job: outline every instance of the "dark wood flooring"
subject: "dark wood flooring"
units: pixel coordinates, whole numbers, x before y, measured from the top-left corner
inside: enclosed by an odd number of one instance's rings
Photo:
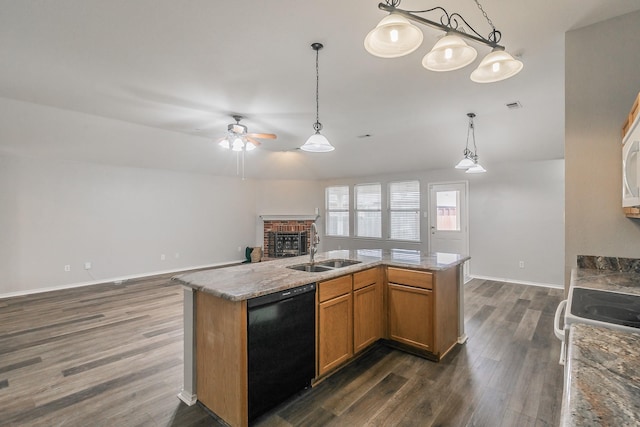
[[[105,284],[0,300],[0,426],[221,426],[199,405],[188,407],[176,397],[182,383],[182,289],[165,277],[126,282],[122,285]],[[465,288],[467,344],[459,346],[439,364],[378,345],[362,357],[325,381],[293,398],[257,421],[260,426],[555,426],[559,423],[563,376],[562,367],[558,363],[560,345],[552,331],[553,313],[564,292],[560,290],[473,279]]]

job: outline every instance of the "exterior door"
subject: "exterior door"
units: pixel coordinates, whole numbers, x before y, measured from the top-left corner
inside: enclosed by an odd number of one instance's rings
[[[429,184],[429,252],[455,253],[469,255],[468,210],[468,181],[460,182]],[[464,270],[465,278],[468,274],[467,263],[465,263]]]

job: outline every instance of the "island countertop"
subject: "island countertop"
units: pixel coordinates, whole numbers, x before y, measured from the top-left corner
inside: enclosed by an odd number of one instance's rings
[[[173,279],[188,287],[233,301],[240,301],[310,283],[326,280],[360,271],[380,265],[431,271],[445,270],[461,264],[471,258],[463,255],[446,253],[427,253],[410,250],[384,250],[369,249],[365,250],[338,250],[315,254],[315,262],[321,262],[326,260],[341,259],[357,260],[361,263],[324,272],[307,272],[294,270],[286,267],[309,262],[309,255],[286,258],[264,262],[244,264],[177,275]]]

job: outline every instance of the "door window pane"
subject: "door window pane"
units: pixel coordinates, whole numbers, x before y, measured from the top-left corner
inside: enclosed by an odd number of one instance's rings
[[[438,231],[460,231],[460,219],[459,215],[460,193],[459,191],[436,191],[436,219],[437,217],[436,225]]]

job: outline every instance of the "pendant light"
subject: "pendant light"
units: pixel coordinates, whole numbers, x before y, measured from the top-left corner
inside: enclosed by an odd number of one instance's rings
[[[416,50],[422,43],[424,37],[421,30],[409,22],[409,20],[399,14],[391,13],[380,21],[375,28],[368,33],[365,39],[364,44],[366,50],[373,55],[384,58],[393,58],[406,55]]]
[[[498,48],[494,48],[491,53],[484,57],[477,69],[473,71],[470,77],[472,81],[479,83],[491,83],[506,79],[516,74],[522,70],[524,64],[520,61],[515,59],[503,49]]]
[[[301,148],[301,150],[309,152],[329,152],[335,149],[330,143],[325,136],[320,133],[322,129],[322,125],[319,121],[319,75],[318,58],[319,50],[323,48],[322,43],[314,43],[310,46],[316,51],[316,121],[313,126],[315,133],[309,137],[305,143]]]
[[[479,83],[488,83],[501,81],[518,74],[523,68],[523,63],[510,55],[500,43],[502,35],[496,28],[478,0],[473,0],[491,28],[489,34],[485,37],[472,27],[466,19],[456,12],[451,13],[439,6],[421,10],[405,10],[399,8],[401,0],[384,0],[384,3],[379,3],[378,8],[389,13],[365,37],[364,48],[373,55],[385,58],[394,58],[406,55],[418,49],[424,37],[420,28],[412,24],[417,23],[445,32],[445,36],[441,38],[423,58],[422,65],[428,70],[440,72],[457,70],[470,64],[476,59],[478,52],[465,41],[471,41],[482,44],[492,49],[483,59],[477,69],[473,71],[470,77],[472,81]],[[429,19],[423,15],[432,13],[441,15],[435,19]]]
[[[466,43],[462,38],[452,33],[448,33],[436,43],[432,49],[423,59],[422,64],[426,69],[439,72],[452,71],[465,67],[475,60],[477,56],[477,51]]]
[[[469,123],[465,149],[463,152],[463,159],[454,167],[457,169],[466,169],[465,173],[473,174],[486,172],[486,170],[478,161],[477,148],[475,138],[475,129],[473,120],[476,115],[473,113],[468,113]],[[469,135],[471,134],[473,142],[473,152],[469,148]]]

